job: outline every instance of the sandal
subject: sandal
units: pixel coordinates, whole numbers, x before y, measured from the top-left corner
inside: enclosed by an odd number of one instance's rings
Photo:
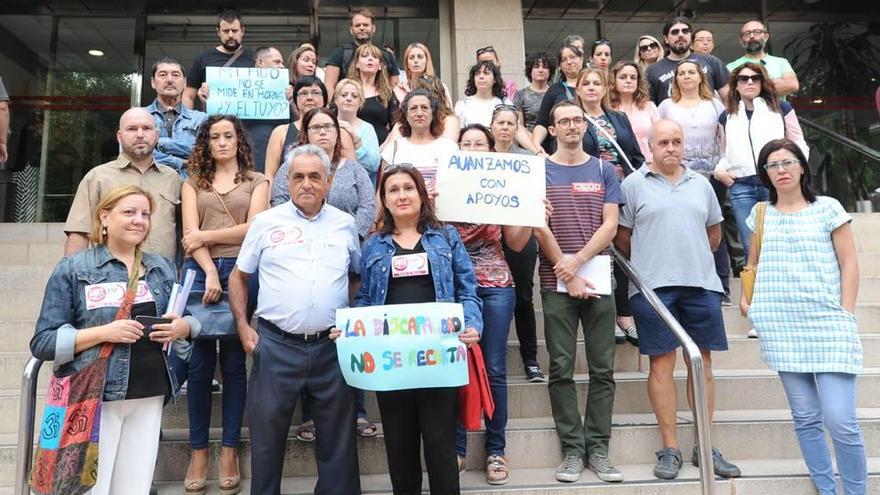
[[[506,484],[509,480],[509,468],[506,460],[504,457],[497,455],[489,455],[487,458],[486,475],[488,484],[493,485],[501,485]]]
[[[201,495],[206,492],[207,468],[204,473],[205,475],[199,478],[185,478],[184,483],[185,493],[189,495]],[[192,465],[192,459],[190,463]]]
[[[219,482],[220,495],[237,495],[241,490],[241,481],[240,470],[237,475],[224,477],[221,471]],[[238,464],[238,457],[236,452],[236,468]]]
[[[295,435],[296,439],[303,442],[310,443],[315,441],[316,435],[315,426],[313,421],[309,421],[304,423],[297,428]]]
[[[361,437],[367,438],[376,436],[378,432],[377,426],[365,418],[358,418],[357,423],[357,434]]]
[[[465,466],[465,458],[459,455],[457,455],[458,470],[459,476],[464,473],[466,469]]]

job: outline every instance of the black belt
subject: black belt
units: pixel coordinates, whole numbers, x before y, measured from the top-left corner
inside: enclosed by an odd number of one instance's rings
[[[259,318],[259,323],[262,327],[279,336],[286,339],[288,338],[304,342],[314,342],[329,337],[331,328],[334,327],[329,327],[325,330],[309,333],[296,333],[286,332],[273,323],[263,318]]]

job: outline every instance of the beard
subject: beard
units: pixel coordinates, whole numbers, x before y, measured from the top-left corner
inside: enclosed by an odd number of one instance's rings
[[[758,40],[748,41],[745,46],[746,53],[753,54],[763,51],[765,45],[764,41]]]
[[[686,54],[690,50],[690,46],[686,44],[677,45],[679,44],[674,44],[669,47],[671,52],[677,55],[682,55]]]
[[[225,41],[223,45],[227,50],[234,51],[238,49],[241,45],[241,44],[238,40],[234,39],[230,39]]]

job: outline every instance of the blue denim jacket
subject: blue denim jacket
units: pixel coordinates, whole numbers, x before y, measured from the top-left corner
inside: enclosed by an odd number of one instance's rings
[[[471,260],[455,228],[448,225],[437,229],[429,227],[423,234],[421,240],[427,255],[435,289],[436,302],[457,302],[462,304],[466,327],[473,327],[482,335],[483,322],[481,314],[482,302],[476,294],[477,281]],[[365,241],[362,250],[362,283],[353,306],[358,307],[385,304],[392,258],[396,250],[390,234],[374,234]]]
[[[188,175],[186,168],[186,162],[189,158],[193,149],[198,129],[207,117],[206,113],[196,110],[189,109],[181,103],[177,103],[179,113],[173,124],[172,131],[173,137],[169,137],[165,125],[164,115],[159,109],[157,100],[154,100],[147,109],[153,116],[159,133],[159,140],[153,153],[154,161],[171,167],[178,171],[181,177],[186,179]]]
[[[108,307],[86,310],[85,289],[88,285],[110,282],[128,282],[126,265],[113,257],[105,246],[100,245],[64,258],[56,266],[47,283],[40,313],[30,345],[31,352],[37,359],[54,361],[56,376],[65,376],[74,373],[96,359],[102,346],[96,345],[77,354],[74,353],[76,334],[79,330],[103,325],[113,321],[119,307]],[[152,292],[159,316],[164,313],[177,272],[170,260],[161,256],[144,253],[142,263],[146,269],[145,279]],[[125,399],[129,379],[130,345],[116,344],[110,357],[103,399],[108,401]],[[176,397],[179,390],[179,385],[169,364],[169,358],[163,354],[171,386],[172,396]],[[186,359],[189,349],[189,343],[183,339],[172,343],[172,348],[181,358]],[[199,322],[191,316],[185,316],[191,328],[191,336],[196,337],[201,328]]]

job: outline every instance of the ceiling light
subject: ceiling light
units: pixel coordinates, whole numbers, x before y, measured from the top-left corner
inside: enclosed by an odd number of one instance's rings
[[[89,51],[88,49],[88,54],[95,57],[100,57],[104,56],[104,52],[102,50],[94,49],[90,49]]]

